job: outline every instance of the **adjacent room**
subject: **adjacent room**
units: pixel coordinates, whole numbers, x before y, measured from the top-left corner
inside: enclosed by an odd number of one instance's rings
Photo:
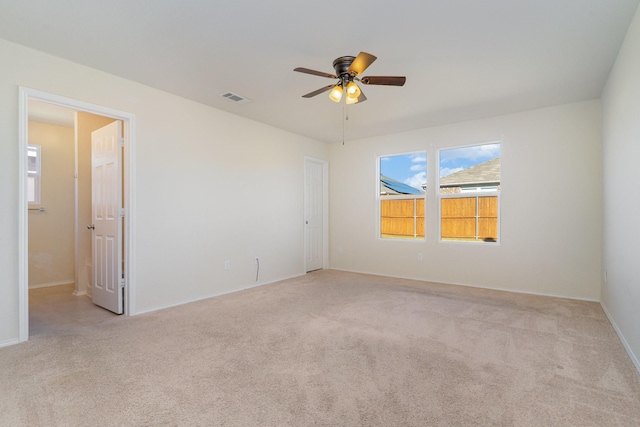
[[[101,309],[93,301],[93,284],[92,232],[90,228],[92,209],[92,133],[113,122],[113,118],[99,116],[53,104],[30,100],[28,107],[28,184],[27,188],[28,210],[28,248],[29,332],[31,336],[70,325],[89,322],[110,317],[113,313]]]
[[[167,2],[0,0],[0,372],[0,425],[640,425],[640,226],[639,170],[634,163],[640,154],[640,16],[639,0],[491,1],[327,2]]]

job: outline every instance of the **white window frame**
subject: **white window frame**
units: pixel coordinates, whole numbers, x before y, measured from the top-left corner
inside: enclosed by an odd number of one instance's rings
[[[31,206],[41,205],[41,187],[42,189],[41,166],[42,161],[41,152],[41,145],[37,144],[28,144],[27,149],[27,162],[29,161],[29,157],[34,157],[31,153],[35,152],[35,156],[36,160],[35,165],[35,171],[31,171],[29,165],[27,165],[27,172],[28,176],[27,183],[30,188],[31,185],[31,180],[33,180],[33,199],[29,197],[31,192],[29,187],[28,194],[28,204]]]
[[[424,154],[425,158],[425,167],[428,167],[428,160],[429,154],[427,150],[421,150],[406,152],[381,155],[376,157],[376,201],[377,205],[376,212],[376,227],[377,239],[386,241],[421,242],[426,241],[427,235],[426,229],[427,215],[427,190],[421,195],[380,195],[380,184],[381,170],[380,166],[382,158],[407,155],[416,154]],[[424,222],[423,226],[425,237],[416,237],[417,224],[414,217],[414,237],[383,237],[381,230],[381,206],[382,200],[418,200],[420,199],[424,200]],[[427,188],[429,186],[427,181]]]
[[[487,145],[500,144],[501,153],[500,155],[502,160],[502,141],[490,141],[484,143],[438,148],[436,155],[436,180],[437,212],[437,240],[441,243],[484,245],[500,245],[501,239],[501,213],[500,190],[502,178],[502,172],[500,175],[500,183],[496,186],[479,186],[475,188],[461,189],[461,193],[447,194],[440,194],[440,160],[442,151],[465,148],[469,148]],[[496,241],[470,240],[451,240],[442,238],[442,200],[452,198],[475,198],[491,196],[495,194],[497,198],[497,236]],[[478,203],[476,203],[476,237],[478,233]]]
[[[496,185],[497,186],[493,186],[471,187],[465,187],[461,188],[461,193],[464,194],[468,193],[485,192],[494,192],[498,191],[498,186]]]

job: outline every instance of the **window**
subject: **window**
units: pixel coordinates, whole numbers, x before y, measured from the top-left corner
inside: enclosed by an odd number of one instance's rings
[[[28,145],[27,160],[28,158],[28,179],[27,186],[28,204],[41,204],[41,145]]]
[[[425,239],[425,205],[427,166],[427,156],[425,151],[413,153],[380,157],[378,162],[379,172],[379,189],[378,196],[380,237],[391,239]]]
[[[438,196],[440,208],[440,239],[444,241],[499,242],[499,204],[500,182],[500,143],[493,143],[481,145],[448,149],[439,151],[439,192]]]

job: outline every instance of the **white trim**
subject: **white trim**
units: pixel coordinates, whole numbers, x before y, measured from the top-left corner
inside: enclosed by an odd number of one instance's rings
[[[135,136],[135,115],[131,114],[128,120],[123,120],[123,127],[125,155],[128,154],[128,158],[123,159],[125,184],[123,197],[125,202],[124,213],[125,211],[125,217],[123,233],[125,237],[125,244],[124,248],[125,252],[125,298],[124,315],[131,316],[137,314],[136,309],[136,275],[137,271],[135,243],[136,243],[136,190],[135,155],[136,151]]]
[[[190,299],[175,303],[155,307],[138,311],[135,315],[139,315],[180,306],[191,303],[234,293],[275,283],[294,278],[303,276],[307,273],[302,274],[296,274],[288,276],[271,281],[254,284],[238,289],[231,290],[213,294],[209,294],[205,296]]]
[[[327,161],[320,161],[323,165],[323,269],[327,269],[329,266],[329,165]]]
[[[622,332],[612,317],[604,304],[600,301],[600,306],[601,306],[606,316],[616,332],[624,347],[632,362],[639,373],[640,373],[640,361],[633,351],[631,347],[625,338]]]
[[[21,341],[17,339],[13,339],[15,340],[8,340],[0,342],[0,348],[15,345],[20,343]]]
[[[578,297],[549,293],[544,293],[504,288],[493,287],[457,282],[443,282],[426,278],[407,276],[401,276],[397,275],[393,276],[376,273],[356,270],[333,268],[333,270],[383,277],[412,280],[422,282],[429,284],[436,284],[456,286],[466,287],[478,289],[483,289],[518,294],[531,295],[545,297],[558,298],[581,301],[600,303],[598,299]]]
[[[460,187],[460,190],[461,194],[470,193],[476,193],[495,192],[499,191],[498,186],[499,185],[485,185],[487,186],[465,187]]]
[[[74,280],[73,279],[69,279],[67,280],[60,281],[41,283],[42,284],[29,285],[29,289],[36,289],[49,287],[66,285],[73,284],[74,284]]]
[[[28,236],[26,190],[27,172],[26,146],[28,139],[28,100],[33,99],[58,105],[76,110],[113,118],[123,122],[125,152],[127,156],[124,160],[125,200],[125,224],[123,235],[125,242],[125,263],[126,267],[125,276],[125,315],[136,315],[135,294],[136,281],[135,246],[135,214],[136,210],[135,183],[135,114],[121,111],[33,89],[19,86],[18,112],[19,116],[18,143],[19,147],[18,212],[18,255],[19,319],[19,342],[27,341],[29,337],[28,294]]]
[[[79,182],[78,178],[79,174],[78,151],[78,112],[74,110],[74,225],[74,261],[75,265],[74,272],[74,280],[75,286],[74,295],[82,295],[86,293],[85,291],[80,291],[78,287],[79,287],[80,268],[86,268],[86,266],[81,267],[79,257],[79,204],[78,200],[79,196]]]
[[[18,310],[19,320],[19,333],[18,342],[28,341],[29,327],[28,304],[28,232],[27,169],[28,121],[28,92],[23,87],[19,87],[19,101],[18,156],[19,161],[18,174],[18,279],[18,293],[19,305]]]
[[[329,218],[328,199],[329,195],[328,174],[329,176],[328,167],[328,161],[308,156],[304,156],[303,174],[304,174],[303,184],[304,188],[303,192],[305,193],[303,197],[306,202],[306,166],[308,160],[322,165],[323,171],[323,233],[323,269],[327,269],[329,264],[328,262],[329,258]],[[304,241],[303,253],[305,253],[307,244],[306,237],[306,230],[303,231]],[[305,256],[303,256],[304,271],[307,272]],[[304,206],[303,208],[303,214],[302,223],[305,224],[304,211]]]

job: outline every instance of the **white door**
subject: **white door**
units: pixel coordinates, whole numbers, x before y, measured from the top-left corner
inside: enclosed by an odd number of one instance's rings
[[[92,297],[94,303],[117,314],[123,314],[122,261],[122,221],[120,215],[122,204],[122,197],[121,148],[120,143],[122,122],[116,121],[92,133],[92,224],[88,226],[92,229],[92,264],[93,268]]]
[[[324,185],[324,164],[312,159],[305,159],[305,189],[304,198],[305,230],[305,267],[307,272],[323,268],[323,260],[324,247],[323,243],[324,233],[323,225],[324,199],[323,189]]]

